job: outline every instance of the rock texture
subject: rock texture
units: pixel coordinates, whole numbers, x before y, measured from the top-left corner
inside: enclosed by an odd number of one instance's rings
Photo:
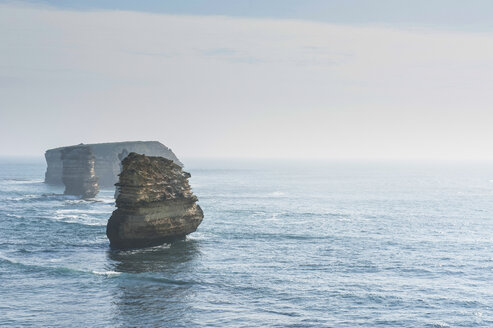
[[[61,153],[62,171],[62,181],[65,186],[64,194],[80,196],[83,198],[93,198],[98,194],[99,190],[98,179],[95,174],[95,158],[89,147],[82,145],[69,147],[63,149]]]
[[[170,149],[157,141],[136,141],[134,142],[124,142],[110,143],[92,144],[84,145],[90,148],[95,157],[95,174],[99,179],[99,183],[102,188],[113,188],[114,184],[118,181],[118,175],[120,172],[120,165],[121,161],[127,153],[134,152],[151,156],[160,156],[171,160],[180,166],[184,166]],[[63,166],[61,158],[62,151],[73,146],[51,149],[46,151],[45,156],[47,164],[47,170],[45,174],[45,183],[58,185],[62,184],[62,176]]]
[[[197,198],[192,192],[188,180],[190,174],[182,171],[181,167],[170,160],[160,157],[150,157],[134,153],[130,153],[122,162],[122,170],[117,184],[118,194],[116,201],[117,208],[109,219],[107,227],[107,234],[112,248],[132,248],[158,245],[171,240],[182,237],[196,230],[203,218],[203,212],[197,203]]]

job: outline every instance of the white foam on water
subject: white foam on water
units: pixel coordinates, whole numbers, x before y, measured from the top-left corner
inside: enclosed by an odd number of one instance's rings
[[[25,195],[17,197],[12,197],[6,199],[9,201],[23,201],[33,199],[39,197],[39,195],[31,194],[27,194],[29,195]]]
[[[95,201],[107,204],[111,204],[115,202],[115,201],[114,197],[103,197],[95,199]]]
[[[11,258],[7,256],[3,253],[0,253],[0,259],[14,264],[20,264],[22,263],[18,261]]]
[[[53,218],[53,220],[68,223],[80,224],[84,225],[93,226],[105,226],[107,223],[107,218],[99,218],[92,216],[86,214],[81,212],[80,214],[67,214],[72,212],[70,211],[61,212],[65,210],[56,210],[56,214]]]
[[[53,259],[48,259],[48,262],[57,263],[55,262],[60,262],[63,260],[60,258],[51,258]]]
[[[5,183],[18,184],[29,184],[38,183],[42,183],[45,181],[41,179],[5,179],[3,180]]]
[[[195,240],[193,241],[207,240],[207,236],[205,235],[201,232],[195,232],[186,236],[186,240]],[[163,245],[167,245],[168,249],[170,246],[170,244],[165,244]]]
[[[162,249],[167,249],[171,247],[171,244],[167,243],[166,243],[159,245],[150,247],[146,249],[151,249],[155,250]]]
[[[283,214],[282,213],[276,212],[277,213],[273,213],[271,217],[263,220],[267,221],[279,221],[283,219],[279,218],[279,216]]]
[[[68,214],[66,215],[75,214],[73,213],[78,214],[106,214],[110,213],[111,215],[111,212],[101,210],[91,209],[60,209],[56,211],[58,215],[59,214]]]
[[[109,277],[113,276],[117,276],[121,274],[121,272],[111,271],[91,271],[91,273],[98,275],[106,276]]]

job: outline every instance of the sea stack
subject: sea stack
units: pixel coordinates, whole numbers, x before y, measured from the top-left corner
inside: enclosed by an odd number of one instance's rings
[[[154,157],[136,154],[132,152],[122,160],[122,170],[119,176],[119,182],[115,184],[117,188],[116,210],[112,214],[107,225],[107,234],[112,248],[134,248],[158,245],[175,239],[182,238],[186,235],[195,231],[203,219],[203,213],[197,202],[197,198],[192,192],[188,180],[190,174],[183,171],[181,167],[171,160],[161,157]]]
[[[95,157],[95,164],[94,168],[99,184],[101,188],[113,188],[115,183],[118,182],[118,175],[121,170],[121,161],[128,153],[133,152],[150,156],[159,156],[172,160],[178,165],[183,166],[171,149],[157,141],[131,141],[127,142],[102,143],[96,144],[86,144],[85,146],[89,147]],[[68,146],[46,150],[45,155],[47,165],[47,169],[45,175],[45,183],[56,185],[62,184],[62,176],[63,164],[61,159],[61,155],[64,150],[75,146]]]
[[[93,198],[98,194],[99,190],[98,179],[95,174],[95,158],[89,147],[82,145],[67,147],[61,152],[62,170],[62,181],[65,186],[64,194],[69,195],[81,196],[83,198]]]

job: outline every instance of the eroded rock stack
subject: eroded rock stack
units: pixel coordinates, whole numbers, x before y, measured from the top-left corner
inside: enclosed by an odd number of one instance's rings
[[[80,196],[83,198],[93,198],[98,194],[99,190],[98,179],[95,174],[95,158],[89,147],[82,145],[77,145],[79,146],[67,147],[61,152],[62,172],[62,181],[65,186],[64,194]]]
[[[182,171],[181,167],[170,160],[160,157],[150,157],[134,153],[130,153],[122,162],[122,170],[117,184],[118,194],[116,201],[117,208],[109,219],[107,226],[107,235],[113,248],[132,248],[158,245],[186,235],[196,230],[203,218],[203,213],[197,202],[197,198],[192,192],[188,180],[190,174]]]
[[[96,159],[94,168],[97,176],[100,187],[105,188],[113,188],[115,183],[118,182],[118,175],[120,172],[120,165],[121,161],[128,153],[133,152],[150,156],[158,156],[167,158],[173,161],[179,165],[183,166],[171,149],[156,141],[133,141],[131,142],[121,142],[93,144],[85,144],[90,148]],[[45,183],[56,185],[62,184],[62,167],[61,154],[64,150],[74,146],[62,147],[47,150],[45,154],[47,165],[47,169],[45,175]]]

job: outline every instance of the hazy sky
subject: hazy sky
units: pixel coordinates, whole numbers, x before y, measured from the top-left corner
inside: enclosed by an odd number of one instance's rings
[[[221,157],[415,159],[493,159],[493,1],[256,1],[113,1],[72,1],[0,2],[0,155],[42,155],[45,149],[68,144],[132,140],[158,140],[172,148],[179,157]]]

